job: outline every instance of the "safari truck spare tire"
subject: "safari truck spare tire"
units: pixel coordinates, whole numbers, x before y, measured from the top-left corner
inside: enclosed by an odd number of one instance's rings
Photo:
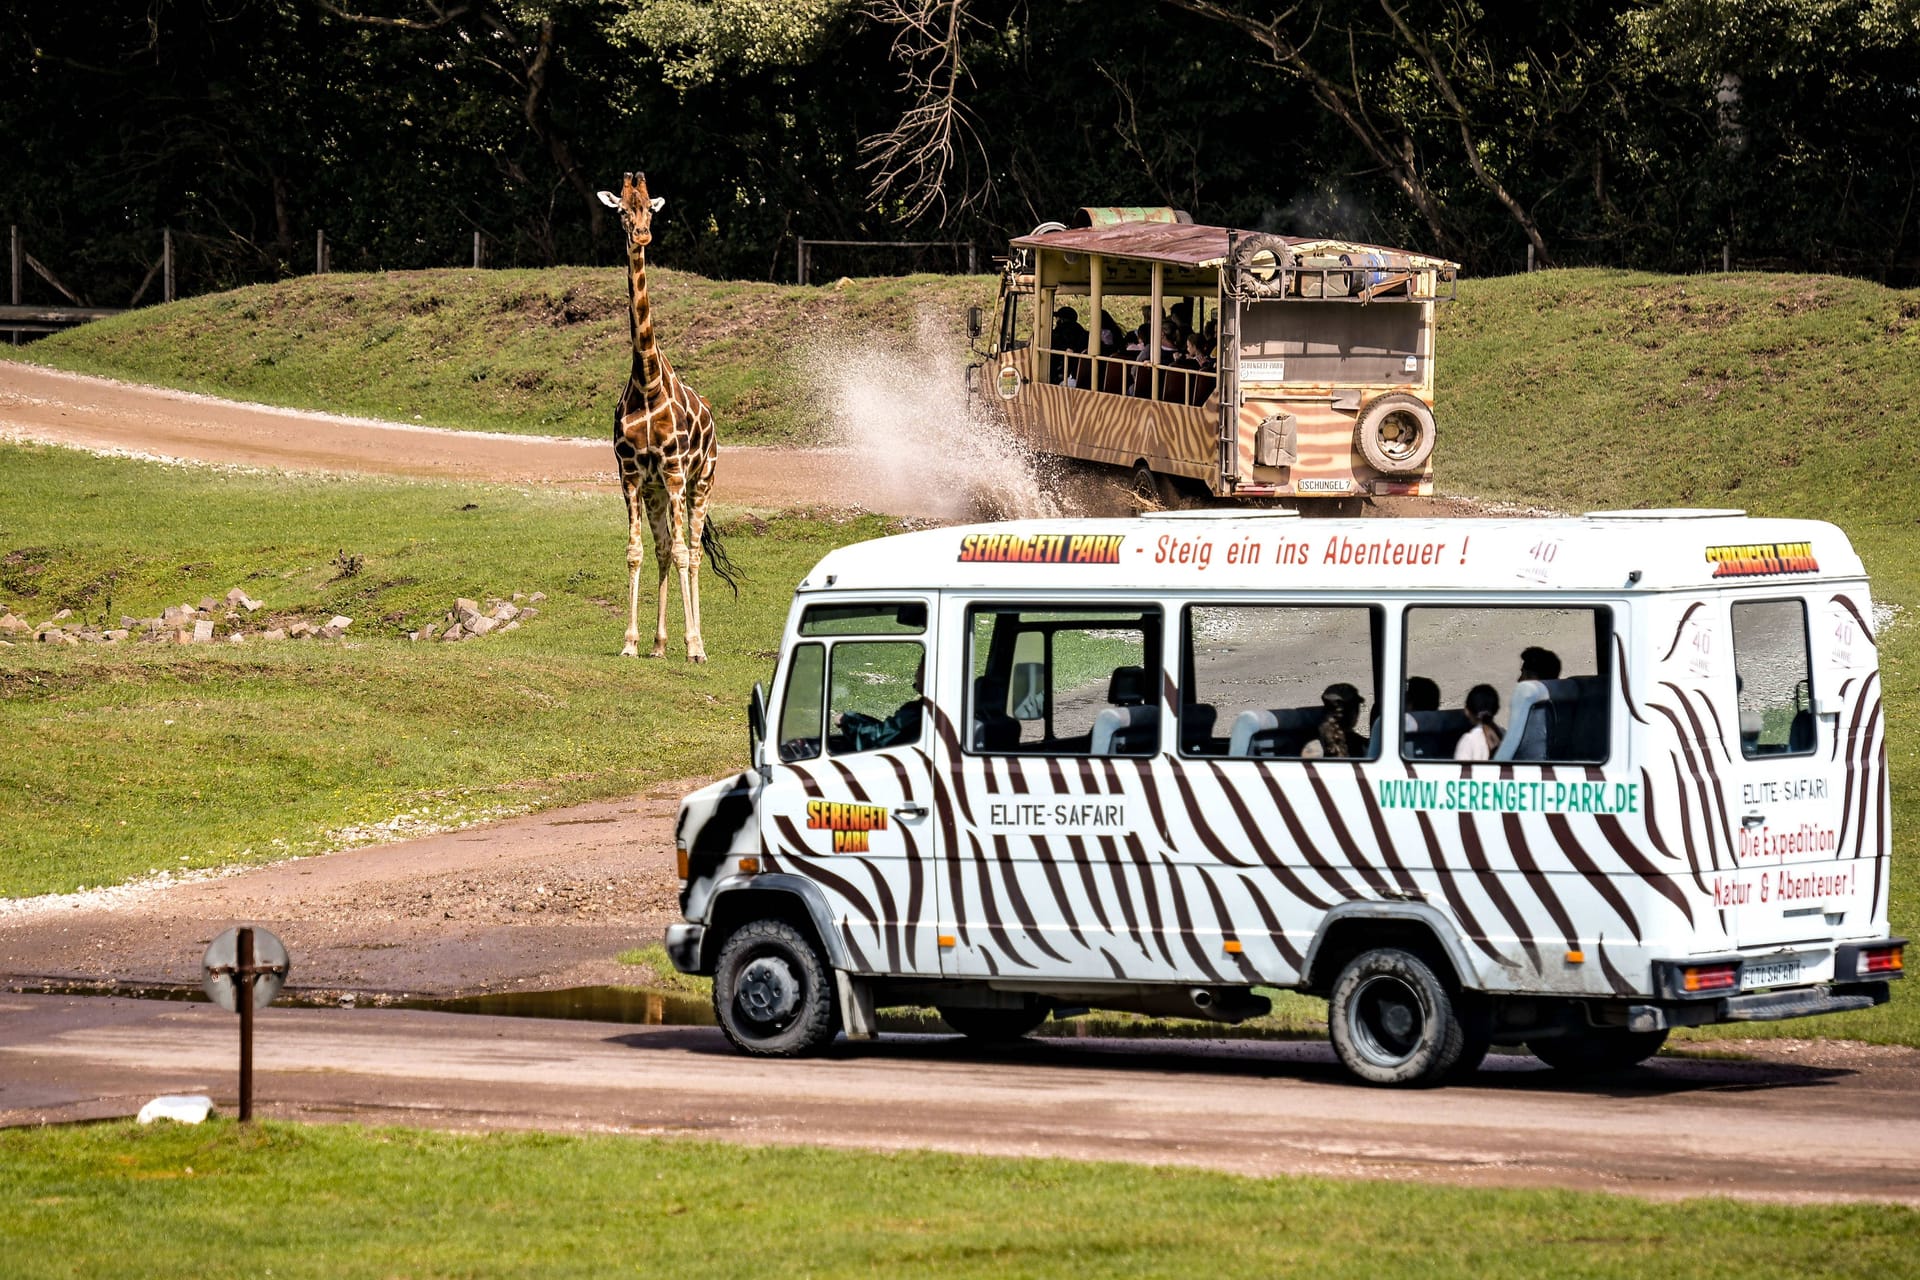
[[[1040,1026],[1049,1015],[1046,1008],[990,1008],[951,1006],[938,1006],[939,1015],[952,1029],[971,1040],[993,1043],[1004,1043],[1021,1039]]]
[[[1418,475],[1424,471],[1435,445],[1435,425],[1432,410],[1417,397],[1402,393],[1393,393],[1375,399],[1361,406],[1354,430],[1354,446],[1374,470],[1386,475]]]
[[[1266,234],[1251,234],[1238,238],[1230,264],[1230,280],[1233,288],[1242,298],[1263,299],[1276,299],[1284,296],[1287,282],[1284,266],[1289,252],[1286,240],[1281,236]]]
[[[1329,996],[1329,1034],[1340,1063],[1364,1082],[1383,1085],[1420,1085],[1437,1083],[1452,1071],[1466,1047],[1464,1027],[1446,987],[1428,962],[1410,952],[1396,948],[1378,948],[1358,955],[1343,969]]]
[[[735,930],[724,943],[716,962],[712,990],[717,1019],[725,1035],[739,1049],[754,1056],[793,1057],[816,1053],[832,1041],[837,1031],[833,978],[828,965],[813,942],[793,925],[781,920],[757,920]]]

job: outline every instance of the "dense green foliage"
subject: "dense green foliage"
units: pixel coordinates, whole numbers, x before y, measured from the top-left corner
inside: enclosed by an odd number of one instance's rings
[[[1083,204],[1178,204],[1207,221],[1271,230],[1326,232],[1448,251],[1481,275],[1518,269],[1530,239],[1549,262],[1689,270],[1715,262],[1836,269],[1908,282],[1920,267],[1920,19],[1913,0],[1315,0],[1166,0],[1151,6],[1017,0],[471,0],[451,5],[419,0],[18,0],[0,10],[0,131],[11,143],[0,177],[0,219],[22,225],[31,253],[96,305],[123,305],[151,276],[163,225],[175,229],[185,294],[312,269],[315,231],[326,229],[337,270],[467,263],[476,230],[493,266],[614,261],[619,235],[591,193],[639,167],[669,203],[657,225],[656,260],[709,275],[791,278],[794,238],[970,240],[986,248]],[[950,266],[955,258],[822,250],[827,275]],[[904,184],[875,194],[889,160],[871,147],[917,106],[931,111],[894,161]],[[28,300],[59,301],[51,286],[28,273]]]
[[[437,1134],[394,1129],[213,1123],[202,1127],[113,1125],[0,1132],[0,1234],[11,1277],[123,1276],[137,1257],[140,1275],[411,1276],[801,1275],[1122,1276],[1305,1274],[1334,1280],[1404,1273],[1478,1280],[1534,1276],[1877,1277],[1911,1272],[1914,1211],[1876,1204],[1762,1205],[1717,1198],[1658,1203],[1594,1192],[1516,1191],[1304,1178],[1254,1179],[1198,1170],[902,1152],[881,1154],[607,1137]]]

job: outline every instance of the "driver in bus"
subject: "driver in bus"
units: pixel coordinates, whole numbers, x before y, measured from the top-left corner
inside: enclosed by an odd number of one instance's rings
[[[1050,380],[1054,383],[1074,387],[1085,386],[1086,380],[1085,359],[1069,360],[1063,356],[1063,352],[1086,352],[1090,334],[1078,321],[1077,311],[1068,305],[1056,308],[1050,345],[1053,351]]]

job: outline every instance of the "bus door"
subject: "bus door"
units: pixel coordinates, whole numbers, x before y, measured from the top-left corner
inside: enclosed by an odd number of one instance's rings
[[[772,714],[771,776],[760,797],[769,871],[802,875],[820,888],[856,970],[867,973],[931,975],[939,971],[933,872],[938,860],[939,826],[931,820],[931,701],[937,692],[925,651],[936,620],[936,597],[812,603],[805,608]]]

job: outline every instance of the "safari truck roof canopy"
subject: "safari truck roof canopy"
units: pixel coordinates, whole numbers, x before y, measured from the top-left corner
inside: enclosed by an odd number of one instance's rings
[[[983,588],[1120,592],[1171,587],[1228,591],[1390,591],[1431,589],[1618,593],[1865,579],[1864,567],[1843,531],[1822,521],[1748,517],[1737,511],[1649,510],[1552,519],[1304,520],[1287,513],[1170,513],[1115,520],[1036,520],[945,528],[881,538],[831,552],[800,585],[800,591]]]
[[[1258,236],[1283,244],[1292,261],[1278,265],[1300,270],[1306,258],[1344,254],[1377,255],[1367,265],[1381,270],[1458,272],[1458,263],[1408,250],[1321,237],[1280,236],[1186,222],[1102,220],[1091,226],[1041,230],[1011,240],[1015,248],[1045,249],[1050,251],[1134,258],[1190,267],[1218,267],[1227,261],[1231,239]]]

